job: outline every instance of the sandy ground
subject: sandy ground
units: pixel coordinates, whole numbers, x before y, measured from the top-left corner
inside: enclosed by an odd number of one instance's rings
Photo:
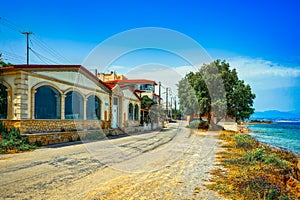
[[[185,123],[172,124],[167,130],[120,138],[67,146],[54,146],[20,154],[0,155],[0,199],[220,199],[216,194],[205,187],[211,175],[209,173],[215,166],[215,153],[221,149],[218,145],[217,132],[210,132],[199,134],[190,134],[190,130],[185,128]]]

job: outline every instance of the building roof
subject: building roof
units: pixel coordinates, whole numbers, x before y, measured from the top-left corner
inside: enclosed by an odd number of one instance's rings
[[[136,97],[140,100],[141,100],[141,98],[136,92],[136,91],[132,86],[128,85],[120,85],[121,90],[122,89],[129,88]]]
[[[124,84],[139,83],[154,83],[152,84],[157,85],[157,83],[155,81],[146,79],[128,79],[126,80],[116,80],[106,81],[106,83],[117,83]]]
[[[107,87],[110,87],[108,88],[112,89],[118,85],[115,84],[105,83]]]
[[[4,72],[23,71],[77,71],[81,70],[82,71],[93,79],[97,82],[98,82],[110,90],[112,89],[104,82],[100,80],[92,73],[84,67],[81,65],[48,65],[32,64],[28,65],[24,64],[22,65],[14,65],[10,66],[0,67],[0,71]]]

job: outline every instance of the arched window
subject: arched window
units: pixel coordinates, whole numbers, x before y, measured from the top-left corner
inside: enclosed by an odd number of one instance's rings
[[[132,103],[129,104],[128,113],[128,120],[133,120],[133,107]]]
[[[91,96],[89,96],[87,100],[86,111],[86,119],[91,120],[100,120],[101,118],[101,102],[99,98],[97,96],[93,95]]]
[[[74,91],[71,91],[66,94],[65,103],[65,119],[83,119],[83,98],[78,92]]]
[[[138,122],[139,118],[139,107],[136,103],[134,110],[134,120],[137,120]]]
[[[0,119],[6,119],[7,117],[7,112],[8,100],[7,96],[8,96],[7,88],[4,84],[0,84]]]
[[[60,119],[61,109],[61,100],[59,92],[54,88],[50,86],[45,85],[40,87],[36,89],[35,97],[34,114],[35,119]]]

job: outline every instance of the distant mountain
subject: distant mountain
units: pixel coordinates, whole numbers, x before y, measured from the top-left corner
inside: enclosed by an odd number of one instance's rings
[[[261,112],[256,112],[249,118],[252,119],[258,119],[263,120],[261,119],[274,120],[287,120],[296,119],[300,119],[300,113],[296,112],[284,112],[276,110],[271,110],[267,111]]]

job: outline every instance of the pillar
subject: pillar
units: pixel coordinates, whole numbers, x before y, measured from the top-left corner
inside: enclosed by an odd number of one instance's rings
[[[31,119],[35,119],[35,115],[34,117],[35,111],[35,95],[37,91],[34,89],[32,89],[31,92],[31,116],[30,117]]]
[[[61,104],[61,118],[62,120],[65,119],[65,101],[66,95],[65,94],[61,94],[60,96]]]
[[[88,98],[84,97],[83,102],[83,120],[84,120],[88,119],[86,118],[87,110],[87,99]]]

